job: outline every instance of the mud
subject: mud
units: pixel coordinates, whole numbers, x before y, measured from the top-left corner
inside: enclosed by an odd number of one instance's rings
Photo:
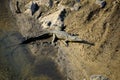
[[[10,2],[6,1],[3,0],[1,4],[0,2],[0,11],[1,9],[0,18],[0,79],[3,80],[33,80],[37,79],[42,80],[64,80],[64,76],[60,73],[55,62],[48,56],[45,55],[55,55],[55,52],[58,51],[53,48],[55,47],[45,47],[47,44],[39,45],[40,50],[36,50],[42,54],[36,57],[33,55],[27,44],[25,45],[23,44],[19,45],[24,39],[23,35],[19,32],[17,25],[16,19],[14,15],[10,10],[9,3]],[[32,42],[33,38],[26,42]],[[34,46],[34,43],[29,44],[32,46]],[[38,37],[37,38],[38,40]]]

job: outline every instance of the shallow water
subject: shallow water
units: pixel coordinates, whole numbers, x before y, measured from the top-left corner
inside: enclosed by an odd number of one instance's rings
[[[9,9],[9,4],[7,0],[2,0],[2,3],[0,3],[0,57],[2,57],[0,63],[0,65],[2,65],[1,62],[2,62],[8,66],[6,67],[13,68],[9,71],[7,72],[11,74],[5,74],[11,76],[9,80],[17,79],[15,80],[63,80],[63,78],[57,69],[57,67],[55,63],[50,58],[43,56],[38,60],[35,60],[34,57],[32,57],[31,53],[27,46],[28,45],[21,45],[9,46],[11,45],[19,43],[22,39],[22,35],[18,32],[16,25],[15,19],[10,10]],[[8,80],[6,76],[5,78],[5,75],[2,75],[3,79]],[[12,75],[10,72],[11,70],[13,73]],[[15,77],[15,78],[11,77],[13,76]],[[13,75],[16,75],[16,77],[15,76]],[[1,75],[0,77],[1,79]]]
[[[30,53],[28,49],[26,48],[28,47],[22,46],[17,46],[9,47],[10,45],[20,42],[22,38],[21,34],[17,31],[16,22],[15,24],[15,19],[11,13],[8,7],[9,7],[8,2],[8,1],[3,0],[1,4],[0,2],[0,55],[3,59],[4,60],[6,60],[6,64],[9,64],[8,68],[9,67],[10,67],[14,69],[16,73],[14,74],[19,74],[20,76],[21,72],[22,68],[23,68],[27,65],[28,65],[32,64],[30,62],[30,58],[29,60],[30,55],[27,53]],[[13,74],[9,74],[7,75],[11,75]],[[2,62],[2,60],[0,61]]]

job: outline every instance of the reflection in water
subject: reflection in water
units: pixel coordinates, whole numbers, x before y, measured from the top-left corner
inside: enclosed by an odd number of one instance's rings
[[[45,56],[40,56],[42,57],[38,57],[40,58],[38,59],[30,66],[26,66],[28,67],[26,69],[24,66],[24,70],[23,68],[24,72],[22,72],[23,76],[22,80],[24,79],[33,80],[64,80],[63,76],[62,78],[63,74],[62,76],[60,72],[59,74],[59,70],[58,72],[56,64],[50,59],[50,58]],[[30,70],[28,70],[29,67],[32,69]]]
[[[39,58],[41,59],[36,59],[38,60],[34,63],[35,65],[33,68],[33,74],[36,76],[45,75],[49,77],[53,80],[65,80],[61,77],[63,76],[58,72],[56,64],[49,58],[43,56],[41,57]],[[44,67],[43,68],[43,66],[44,66]]]
[[[17,28],[15,23],[15,19],[12,15],[9,9],[8,0],[2,0],[2,3],[0,3],[0,79],[5,80],[63,80],[63,78],[62,76],[57,69],[57,67],[55,63],[50,58],[43,56],[42,56],[37,59],[36,59],[30,55],[31,53],[29,49],[28,49],[26,45],[15,46],[11,47],[7,47],[7,46],[21,42],[22,38],[22,36],[19,32],[18,34]]]

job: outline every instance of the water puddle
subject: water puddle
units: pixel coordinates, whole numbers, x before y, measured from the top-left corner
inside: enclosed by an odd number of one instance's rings
[[[57,66],[49,57],[43,55],[37,59],[36,59],[32,56],[30,51],[27,46],[28,45],[18,45],[10,47],[10,45],[12,45],[21,42],[22,38],[22,35],[17,31],[16,22],[15,24],[15,19],[11,13],[9,9],[8,1],[2,0],[2,3],[0,3],[0,35],[0,67],[0,72],[4,69],[4,64],[7,65],[5,68],[11,68],[10,70],[4,71],[2,72],[5,72],[5,75],[4,75],[0,73],[1,77],[0,75],[0,79],[7,80],[39,80],[64,80],[64,79],[60,72],[58,71]],[[6,75],[8,75],[11,77],[6,77]],[[2,69],[1,67],[2,65]]]

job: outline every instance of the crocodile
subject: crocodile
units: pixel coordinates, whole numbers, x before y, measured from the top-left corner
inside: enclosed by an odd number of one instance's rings
[[[51,42],[53,46],[55,43],[56,37],[58,40],[62,40],[66,47],[67,45],[68,47],[68,42],[78,42],[91,45],[95,45],[93,43],[89,43],[89,42],[82,39],[78,38],[78,36],[69,34],[68,33],[64,31],[54,30],[46,30],[48,31],[44,31],[44,33],[39,36],[36,36],[28,38],[19,43],[14,44],[6,47],[6,48],[13,47],[19,45],[29,44],[30,43],[38,40],[42,40],[47,39],[51,37],[53,37],[52,42]]]
[[[75,35],[71,35],[64,31],[54,30],[49,30],[48,32],[53,35],[52,44],[54,44],[56,38],[59,40],[65,40],[63,41],[66,46],[68,46],[68,42],[82,42],[87,44],[94,45],[93,43],[90,43],[82,39],[78,38],[79,37]]]

